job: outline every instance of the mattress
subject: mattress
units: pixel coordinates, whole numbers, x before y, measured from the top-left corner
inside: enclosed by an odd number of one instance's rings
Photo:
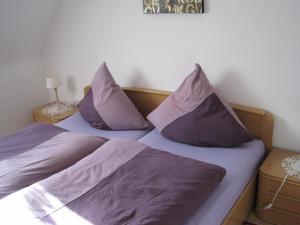
[[[154,148],[162,150],[185,157],[207,162],[224,167],[226,170],[226,174],[223,180],[202,206],[184,225],[216,225],[221,224],[224,219],[247,184],[256,172],[264,156],[264,145],[262,141],[258,140],[254,140],[234,148],[223,148],[201,147],[193,146],[174,142],[161,136],[157,130],[153,130],[138,141]]]
[[[134,140],[138,140],[149,132],[149,130],[136,130],[120,131],[116,131],[106,130],[96,129],[92,127],[84,120],[79,112],[76,112],[75,114],[68,118],[56,124],[55,125],[73,132],[83,133],[91,135],[96,136],[104,137],[110,139],[114,137],[126,138]]]

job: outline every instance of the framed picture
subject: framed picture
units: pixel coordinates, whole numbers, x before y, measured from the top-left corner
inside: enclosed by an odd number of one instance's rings
[[[204,13],[204,0],[143,0],[144,12],[146,14],[171,13]]]

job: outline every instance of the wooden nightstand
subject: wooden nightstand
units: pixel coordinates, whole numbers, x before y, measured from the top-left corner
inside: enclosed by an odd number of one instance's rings
[[[42,109],[46,106],[53,104],[53,102],[48,104],[47,104],[40,107],[36,108],[32,110],[33,121],[36,122],[41,122],[51,124],[59,123],[58,122],[63,120],[71,116],[76,112],[76,108],[74,106],[72,110],[65,113],[59,114],[53,115],[55,116],[47,115],[46,115],[42,113]]]
[[[289,176],[283,187],[279,193],[271,209],[263,210],[263,208],[271,202],[275,194],[282,182],[286,174],[284,170],[281,165],[282,161],[287,157],[290,157],[295,155],[300,154],[300,152],[296,152],[285,150],[273,149],[263,164],[260,168],[259,175],[259,182],[257,204],[256,211],[258,219],[259,218],[270,223],[280,225],[300,225],[300,180],[294,177]]]

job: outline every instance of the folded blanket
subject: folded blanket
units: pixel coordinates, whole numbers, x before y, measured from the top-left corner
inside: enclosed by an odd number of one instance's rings
[[[107,139],[89,136],[82,134],[69,132],[66,130],[52,125],[40,124],[34,124],[17,133],[0,139],[0,199],[9,194],[43,179],[68,167],[92,152],[108,140]]]
[[[223,178],[225,174],[225,169],[218,166],[178,156],[165,152],[153,149],[138,142],[124,139],[113,139],[107,142],[94,152],[70,167],[48,178],[30,186],[0,200],[0,209],[1,213],[0,224],[22,224],[89,225],[176,225],[183,224],[187,219],[205,200]]]

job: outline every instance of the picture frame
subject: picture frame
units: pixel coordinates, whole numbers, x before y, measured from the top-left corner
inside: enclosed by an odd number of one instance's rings
[[[177,13],[181,14],[186,13],[204,13],[204,0],[143,0],[143,6],[144,14],[150,14],[171,13]]]

